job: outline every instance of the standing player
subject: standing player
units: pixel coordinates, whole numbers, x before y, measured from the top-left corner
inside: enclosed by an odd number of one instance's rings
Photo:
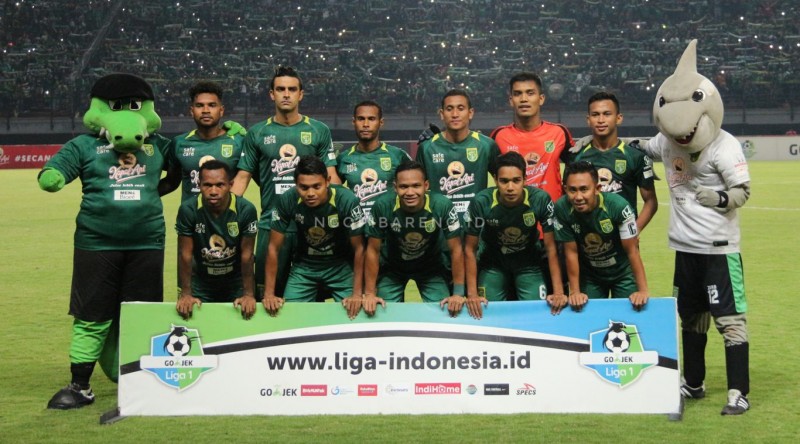
[[[179,209],[176,224],[178,235],[180,293],[176,308],[179,314],[186,319],[191,317],[194,305],[200,305],[204,302],[233,302],[234,307],[240,307],[244,318],[249,319],[255,310],[253,263],[253,253],[257,228],[257,212],[254,205],[244,198],[233,195],[230,191],[232,183],[232,173],[227,164],[217,160],[209,160],[199,167],[198,179],[201,193],[200,197],[184,202]],[[196,266],[192,267],[193,259]]]
[[[355,106],[353,116],[353,124],[359,142],[348,149],[342,150],[337,159],[337,171],[339,179],[349,187],[359,199],[367,217],[375,201],[378,197],[391,190],[394,179],[394,171],[400,163],[411,159],[405,151],[397,147],[381,142],[379,138],[380,132],[383,125],[382,109],[379,104],[373,101],[362,101]]]
[[[452,200],[459,215],[463,217],[472,198],[480,191],[488,187],[489,166],[499,154],[497,143],[476,131],[471,131],[469,126],[475,112],[467,93],[462,90],[451,90],[443,97],[439,114],[445,126],[445,130],[422,142],[417,149],[416,159],[424,168],[429,179],[433,181],[432,190],[445,196]]]
[[[330,131],[327,125],[299,113],[299,105],[304,95],[302,82],[297,72],[291,67],[278,67],[271,81],[269,95],[275,105],[275,115],[264,121],[257,123],[249,129],[245,138],[242,157],[238,165],[239,171],[235,177],[232,192],[239,196],[243,195],[254,173],[257,177],[256,182],[260,185],[261,211],[256,249],[256,281],[259,293],[263,291],[265,262],[270,236],[272,212],[280,195],[295,186],[295,169],[301,156],[315,155],[322,159],[334,183],[339,183],[335,168],[335,157]],[[288,270],[295,229],[289,226],[286,232],[286,249],[280,253],[277,290],[282,292]]]
[[[363,281],[364,252],[363,235],[365,220],[357,198],[351,191],[340,185],[332,185],[326,165],[315,155],[307,155],[300,158],[296,166],[295,177],[296,186],[280,196],[274,209],[265,272],[266,277],[263,304],[270,316],[276,316],[285,301],[294,302],[309,302],[317,300],[319,290],[329,292],[337,302],[341,301],[351,319],[357,315],[361,308]],[[298,236],[293,261],[283,297],[279,297],[276,288],[278,269],[278,254],[284,242],[285,234],[292,223],[296,224]]]
[[[498,157],[493,177],[497,186],[481,191],[473,200],[466,215],[466,271],[468,290],[467,306],[471,315],[476,318],[482,317],[481,302],[506,300],[510,289],[514,291],[520,300],[547,300],[554,314],[558,313],[567,301],[563,289],[553,228],[553,203],[546,191],[525,185],[526,162],[519,153],[509,152]],[[552,281],[555,285],[555,292],[548,296],[539,258],[547,256]],[[479,258],[476,256],[480,240],[485,246]],[[540,229],[544,234],[544,252],[539,239]]]
[[[89,382],[97,361],[109,378],[116,381],[118,374],[118,327],[121,303],[131,301],[161,302],[163,298],[163,276],[165,229],[162,204],[159,194],[159,182],[166,165],[169,140],[155,133],[161,127],[161,121],[154,109],[154,97],[151,87],[141,78],[128,74],[111,74],[97,80],[91,91],[91,107],[84,116],[84,123],[94,134],[81,135],[67,142],[45,165],[38,177],[39,186],[46,191],[54,193],[78,178],[82,185],[82,200],[76,222],[74,241],[73,270],[69,312],[73,317],[70,357],[71,383],[56,393],[47,404],[49,409],[78,409],[95,401]]]
[[[646,303],[649,296],[645,272],[638,249],[638,231],[633,210],[624,198],[612,193],[601,192],[597,171],[591,163],[580,161],[567,165],[564,172],[564,186],[566,194],[555,203],[556,237],[559,242],[563,242],[569,283],[569,303],[577,312],[591,299],[612,297],[617,298],[629,298],[635,309],[640,310]]]
[[[522,155],[526,162],[526,184],[544,189],[555,202],[562,194],[560,167],[559,160],[565,164],[568,159],[568,150],[574,143],[571,134],[565,126],[542,120],[540,110],[545,101],[541,79],[537,73],[523,72],[513,76],[509,82],[509,103],[514,111],[514,123],[496,128],[490,135],[496,141],[501,152],[515,151]]]
[[[170,152],[172,170],[168,174],[168,180],[176,180],[180,178],[182,185],[182,203],[200,194],[199,167],[208,160],[217,160],[223,162],[235,173],[241,156],[244,137],[239,134],[228,134],[220,125],[221,119],[224,115],[223,92],[221,86],[213,82],[198,82],[189,89],[190,105],[190,112],[197,128],[173,138],[173,146]]]
[[[414,161],[407,161],[398,166],[395,173],[394,192],[378,199],[368,220],[367,230],[368,243],[366,256],[364,310],[369,315],[373,315],[377,304],[384,301],[403,302],[405,288],[409,280],[414,279],[424,302],[440,302],[441,307],[447,306],[450,316],[456,316],[464,304],[464,271],[460,220],[452,202],[439,194],[428,193],[429,185],[423,166]],[[451,276],[445,276],[449,272],[443,263],[443,244],[449,245]],[[448,285],[451,278],[455,285],[451,295]],[[382,250],[384,240],[386,244]]]
[[[637,226],[640,234],[659,208],[654,184],[653,163],[651,158],[639,150],[629,146],[618,137],[618,126],[623,120],[617,97],[613,94],[606,92],[598,92],[589,98],[587,121],[593,136],[591,143],[581,148],[571,161],[589,161],[597,168],[602,191],[618,194],[625,198],[637,215]],[[637,213],[637,186],[643,201],[642,211]]]

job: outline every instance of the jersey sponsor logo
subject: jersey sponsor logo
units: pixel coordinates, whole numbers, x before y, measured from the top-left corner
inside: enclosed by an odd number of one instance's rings
[[[615,171],[619,174],[623,174],[626,170],[627,166],[627,162],[624,160],[617,159],[616,161],[615,159]]]
[[[110,145],[99,146],[96,148],[96,152],[98,155],[110,153],[113,149],[113,144],[108,144]]]
[[[523,232],[520,228],[511,226],[506,228],[501,232],[498,233],[498,239],[501,244],[500,250],[502,254],[510,254],[519,252],[524,250],[529,240],[529,234]]]
[[[443,153],[434,153],[432,156],[432,161],[435,163],[441,163],[445,162],[445,157]]]
[[[602,238],[598,234],[594,233],[588,233],[584,238],[584,251],[587,256],[592,257],[601,255],[608,252],[613,248],[613,244],[610,242],[604,242]]]
[[[308,229],[305,234],[306,240],[308,244],[312,247],[316,247],[320,246],[324,244],[332,238],[332,234],[328,234],[328,233],[323,227],[313,226]],[[334,251],[330,250],[324,251],[320,251],[315,249],[313,254],[310,251],[310,254],[315,255],[332,255]]]
[[[607,234],[612,232],[613,230],[613,226],[612,222],[608,219],[603,219],[599,221],[600,227],[603,232]]]
[[[148,157],[152,157],[154,154],[154,148],[152,144],[143,144],[141,149]]]
[[[222,144],[221,147],[221,155],[224,157],[228,158],[232,156],[233,154],[233,150],[234,146],[230,144]]]
[[[146,174],[146,165],[138,165],[136,156],[131,153],[120,153],[118,157],[119,166],[113,166],[109,168],[109,179],[114,180],[118,183],[145,176]]]
[[[688,183],[692,180],[692,176],[687,170],[685,159],[677,157],[671,160],[672,170],[669,174],[668,181],[669,186],[672,188]]]
[[[195,226],[195,233],[202,234],[206,232],[206,228],[205,224],[201,223],[197,223]]]
[[[257,229],[257,220],[253,220],[250,224],[249,223],[245,231],[245,233],[250,234],[256,234],[258,230]]]
[[[421,233],[414,231],[412,231],[407,233],[400,241],[401,259],[405,261],[409,261],[417,259],[423,256],[429,243],[429,238],[427,238]]]
[[[475,162],[478,158],[478,148],[474,147],[470,147],[466,149],[466,154],[467,160],[471,162]]]
[[[544,145],[545,149],[545,150],[547,153],[551,153],[555,151],[555,142],[553,141],[546,141]]]
[[[206,155],[202,157],[201,158],[198,163],[198,167],[200,167],[206,163],[206,162],[216,160],[212,155]]]
[[[264,137],[263,142],[264,145],[271,145],[276,143],[277,142],[276,135],[270,135]]]
[[[193,147],[185,147],[183,150],[182,157],[193,157],[195,154],[195,148]]]
[[[238,222],[228,222],[227,225],[227,230],[229,235],[233,237],[235,237],[239,235],[239,229]]]
[[[114,190],[114,201],[140,201],[140,190]]]
[[[236,246],[228,247],[224,239],[220,236],[216,234],[212,234],[209,240],[209,246],[201,249],[201,255],[204,260],[210,262],[223,261],[229,259],[235,255],[237,250]]]
[[[285,144],[279,148],[279,159],[273,159],[271,163],[271,171],[278,176],[282,176],[295,173],[294,171],[299,161],[296,148],[290,144]]]
[[[536,220],[535,216],[533,212],[525,212],[527,213],[523,213],[523,222],[526,226],[530,227],[536,224]]]
[[[304,215],[299,213],[295,214],[295,221],[299,224],[303,224],[304,222]]]
[[[627,220],[630,219],[634,218],[634,214],[633,211],[630,206],[625,206],[621,212],[623,219]]]
[[[388,188],[387,181],[379,180],[379,175],[374,169],[366,168],[361,174],[361,183],[354,186],[352,190],[357,197],[362,201],[370,200],[377,196],[386,192]]]
[[[442,192],[449,196],[465,188],[472,186],[475,181],[475,177],[473,173],[467,173],[466,169],[462,163],[458,161],[452,161],[447,168],[448,177],[442,177],[440,180],[440,188]]]
[[[391,171],[392,167],[391,158],[387,157],[380,157],[380,166],[382,170],[387,172]]]
[[[310,145],[312,142],[312,133],[310,132],[301,132],[300,137],[301,135],[301,142],[305,145]]]
[[[356,163],[348,163],[346,167],[346,169],[345,173],[347,174],[355,172],[358,170],[358,167]]]

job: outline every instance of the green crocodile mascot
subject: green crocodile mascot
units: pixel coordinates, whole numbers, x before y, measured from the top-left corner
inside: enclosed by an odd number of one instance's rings
[[[161,120],[155,110],[154,95],[150,85],[142,78],[129,74],[111,74],[97,80],[91,90],[91,105],[84,117],[84,124],[92,133],[79,136],[67,142],[46,164],[38,175],[39,188],[55,193],[77,178],[82,185],[82,200],[76,222],[69,313],[74,317],[70,350],[71,382],[52,397],[47,406],[50,410],[79,408],[94,402],[90,379],[97,361],[108,378],[116,382],[118,375],[118,324],[121,303],[131,301],[162,302],[165,225],[159,187],[162,171],[167,169],[167,151],[170,140],[155,133],[161,126]]]

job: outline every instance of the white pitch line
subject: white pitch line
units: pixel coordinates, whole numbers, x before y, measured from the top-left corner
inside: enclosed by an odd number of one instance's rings
[[[742,210],[749,209],[754,210],[777,211],[800,212],[800,208],[778,208],[770,207],[748,206],[746,205],[738,209]],[[670,203],[663,203],[659,202],[659,206],[670,206]]]

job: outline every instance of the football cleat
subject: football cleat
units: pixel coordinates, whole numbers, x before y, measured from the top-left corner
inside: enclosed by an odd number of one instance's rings
[[[679,390],[683,398],[692,399],[701,399],[705,397],[705,387],[703,383],[698,387],[695,388],[690,386],[683,379]]]
[[[76,383],[71,383],[64,388],[58,391],[49,401],[47,407],[49,409],[55,409],[64,410],[80,408],[93,403],[95,398],[91,388],[81,389]]]
[[[736,389],[730,389],[728,392],[728,402],[722,410],[720,415],[740,415],[745,413],[750,408],[750,404],[746,396]]]

